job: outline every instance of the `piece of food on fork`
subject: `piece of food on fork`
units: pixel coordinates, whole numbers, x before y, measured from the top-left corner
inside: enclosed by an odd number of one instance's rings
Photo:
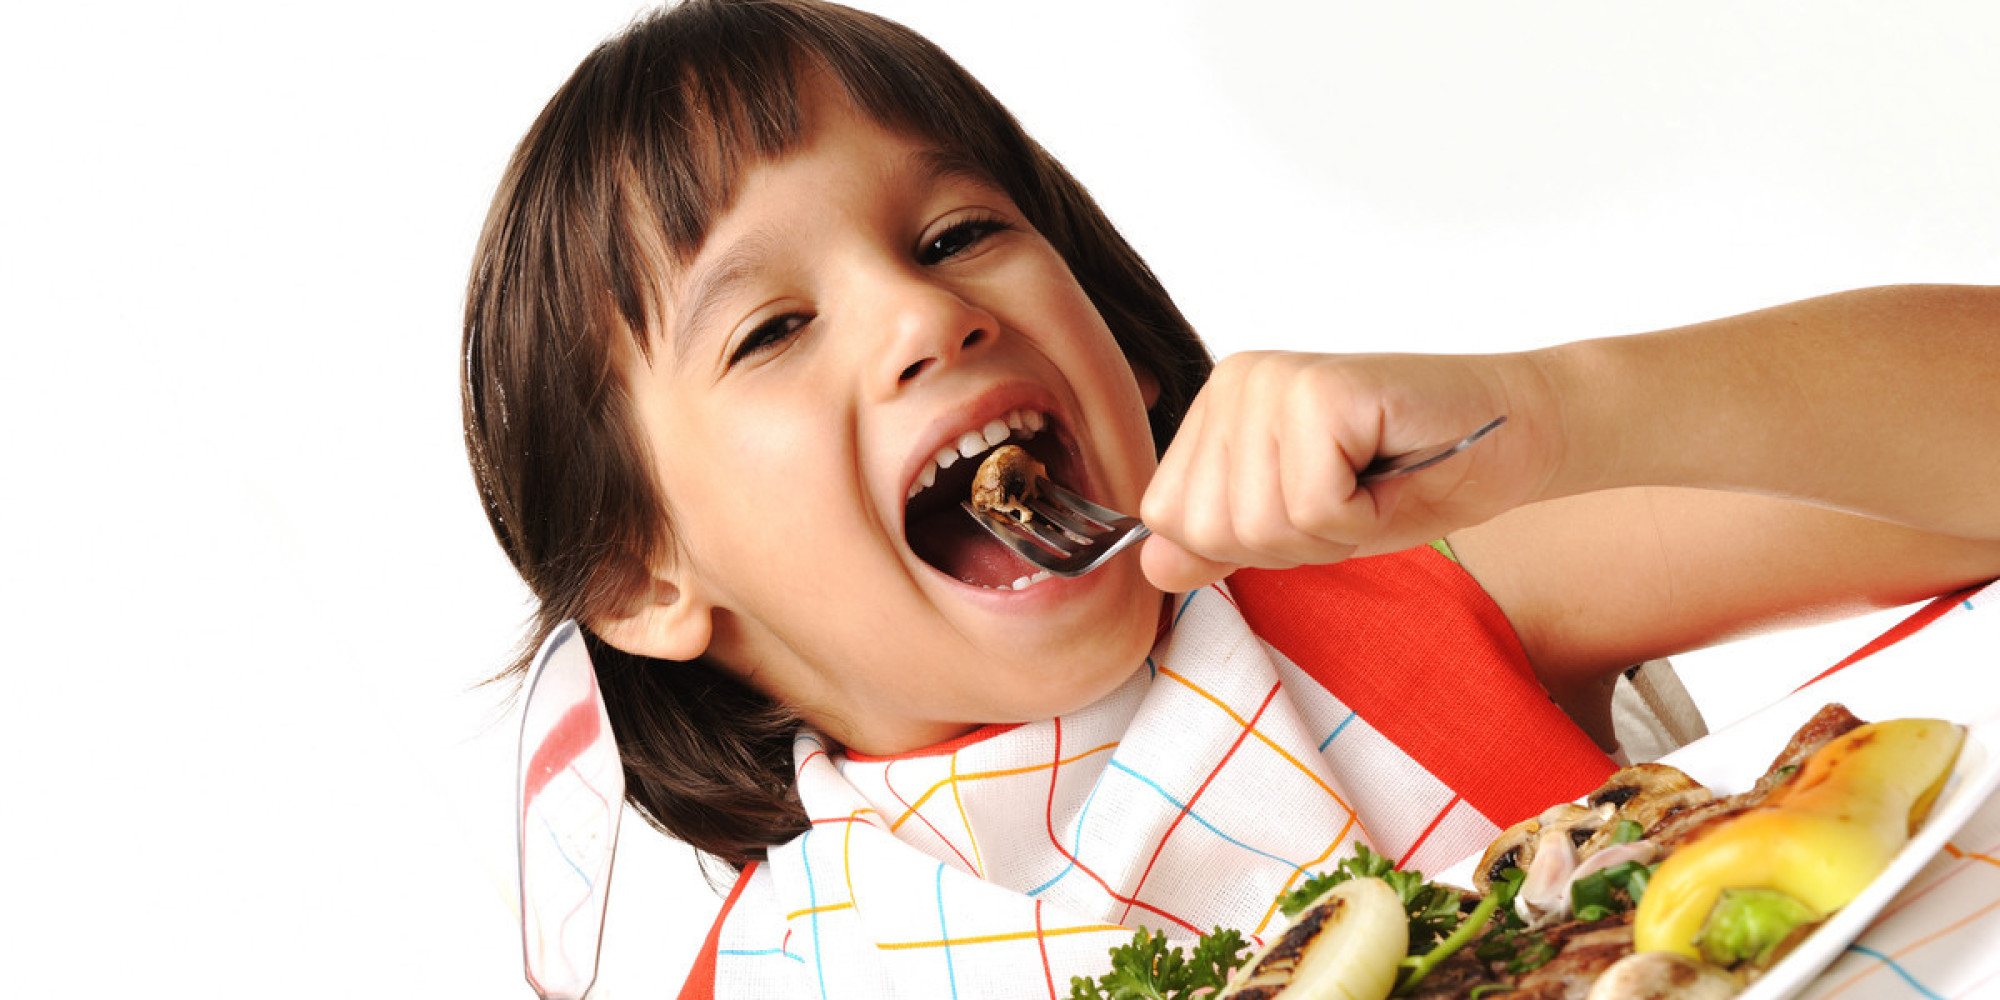
[[[1027,524],[1035,515],[1029,505],[1038,495],[1038,483],[1046,472],[1044,466],[1019,445],[1007,444],[994,450],[980,465],[972,485],[971,502],[977,510],[1001,513]]]

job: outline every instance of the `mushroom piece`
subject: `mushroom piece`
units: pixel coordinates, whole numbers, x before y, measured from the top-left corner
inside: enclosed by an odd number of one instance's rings
[[[1713,793],[1677,768],[1655,763],[1627,766],[1614,773],[1585,800],[1595,807],[1611,806],[1614,810],[1610,821],[1580,849],[1586,857],[1608,846],[1619,821],[1631,821],[1648,832],[1661,820],[1680,811],[1706,803],[1714,798]]]
[[[1725,1000],[1739,992],[1744,984],[1725,970],[1672,952],[1650,951],[1631,954],[1613,964],[1595,979],[1585,1000]]]
[[[1509,869],[1517,868],[1530,873],[1535,859],[1544,844],[1553,844],[1559,839],[1569,847],[1568,867],[1574,867],[1578,849],[1591,840],[1608,822],[1614,810],[1611,806],[1588,807],[1571,803],[1562,803],[1551,807],[1538,816],[1515,824],[1493,840],[1482,856],[1473,876],[1475,887],[1482,894],[1490,891],[1493,881]],[[1560,834],[1559,838],[1548,838],[1552,831]]]
[[[1045,472],[1044,466],[1019,445],[1005,444],[996,449],[983,460],[972,483],[970,501],[980,511],[995,511],[1011,516],[1023,523],[1032,520],[1033,514],[1028,504],[1037,496],[1037,484]]]

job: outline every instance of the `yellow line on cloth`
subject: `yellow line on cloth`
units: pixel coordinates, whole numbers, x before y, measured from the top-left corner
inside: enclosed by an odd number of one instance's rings
[[[984,870],[983,861],[976,835],[967,815],[959,789],[959,777],[956,767],[960,753],[955,749],[950,756],[950,774],[949,779],[955,804],[973,854],[974,875],[984,879]]]
[[[928,941],[902,942],[878,942],[876,947],[881,950],[905,950],[1004,942],[1104,931],[1131,932],[1131,928],[1114,924],[1106,924],[983,935]]]
[[[853,908],[854,904],[851,900],[839,903],[831,904],[795,911],[787,914],[785,920],[789,921],[803,917],[824,913]]]
[[[1015,768],[956,775],[935,783],[906,808],[903,813],[890,823],[889,828],[893,832],[918,811],[931,796],[948,785],[965,782],[1030,773],[1072,763],[1089,756],[1116,748],[1118,744],[1114,741],[1052,763],[1041,763]]]
[[[1348,833],[1356,824],[1356,818],[1350,810],[1348,819],[1323,853],[1294,872],[1275,895],[1272,902],[1252,933],[1256,936],[1261,936],[1278,913],[1284,896],[1290,894],[1299,878],[1308,870],[1325,863],[1346,840]]]
[[[1239,725],[1249,730],[1261,742],[1308,777],[1332,798],[1338,805],[1352,816],[1354,812],[1353,808],[1341,798],[1339,794],[1309,768],[1261,731],[1254,727],[1227,704],[1209,692],[1168,668],[1162,667],[1161,674],[1174,679],[1189,689],[1217,706]]]

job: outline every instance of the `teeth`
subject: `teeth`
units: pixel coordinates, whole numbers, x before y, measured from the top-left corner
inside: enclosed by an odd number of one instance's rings
[[[1031,438],[1046,426],[1046,418],[1041,412],[1030,410],[1015,410],[1008,413],[1002,418],[990,421],[978,430],[967,431],[952,444],[941,448],[919,474],[917,481],[911,485],[907,497],[914,497],[917,493],[934,485],[939,472],[952,466],[962,458],[973,458],[1011,439],[1024,440]]]
[[[1046,571],[1039,571],[1033,574],[1016,579],[1007,589],[1019,591],[1040,582],[1051,578],[1051,574]]]

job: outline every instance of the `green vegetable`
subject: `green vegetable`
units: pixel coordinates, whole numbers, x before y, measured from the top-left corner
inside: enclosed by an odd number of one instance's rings
[[[1517,868],[1507,871],[1492,884],[1488,897],[1495,899],[1500,920],[1488,929],[1475,945],[1473,954],[1482,961],[1503,963],[1507,973],[1518,975],[1532,971],[1554,958],[1558,951],[1546,938],[1525,931],[1525,924],[1514,910],[1512,903],[1525,878],[1525,872]]]
[[[1406,958],[1403,963],[1404,972],[1393,992],[1399,995],[1409,992],[1436,966],[1468,943],[1486,927],[1500,904],[1500,894],[1490,892],[1455,928],[1427,953]]]
[[[1354,857],[1338,862],[1334,871],[1313,876],[1298,888],[1281,899],[1280,909],[1287,918],[1295,917],[1333,886],[1354,878],[1371,877],[1383,879],[1396,890],[1403,903],[1410,922],[1409,955],[1420,955],[1431,950],[1461,924],[1461,893],[1457,889],[1426,882],[1421,871],[1395,871],[1392,860],[1357,842]]]
[[[1744,960],[1760,968],[1768,965],[1778,949],[1800,926],[1818,923],[1824,916],[1793,896],[1777,890],[1765,888],[1732,888],[1723,890],[1693,942],[1704,959],[1726,968]]]
[[[1614,824],[1612,833],[1608,843],[1613,846],[1638,841],[1644,836],[1645,829],[1638,822],[1628,819],[1621,819]]]
[[[1597,920],[1636,906],[1641,900],[1655,866],[1648,866],[1635,861],[1628,861],[1591,874],[1571,883],[1572,910],[1577,920],[1586,921]]]
[[[1200,937],[1191,955],[1184,958],[1181,948],[1168,945],[1166,935],[1139,929],[1130,944],[1113,948],[1110,954],[1112,969],[1100,978],[1074,977],[1071,982],[1071,1000],[1189,1000],[1223,988],[1231,972],[1242,962],[1248,945],[1236,930],[1219,928]]]

